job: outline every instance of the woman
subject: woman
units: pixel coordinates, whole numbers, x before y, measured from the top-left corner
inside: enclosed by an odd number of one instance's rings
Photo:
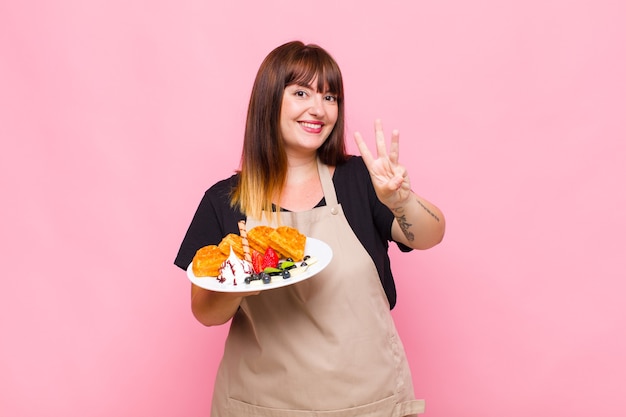
[[[237,221],[245,219],[248,229],[260,224],[293,226],[308,236],[322,240],[331,246],[334,256],[328,267],[312,278],[290,286],[267,291],[234,294],[208,291],[192,285],[192,311],[199,322],[212,327],[232,320],[213,395],[212,416],[311,416],[322,411],[329,416],[404,416],[422,413],[423,402],[414,399],[411,377],[404,351],[390,314],[396,296],[387,253],[388,241],[396,241],[402,251],[431,248],[442,240],[446,223],[440,209],[412,192],[406,169],[398,163],[398,133],[394,130],[388,150],[380,121],[375,122],[377,157],[373,156],[358,133],[354,135],[362,157],[346,155],[344,137],[344,103],[342,75],[334,59],[320,47],[292,41],[273,50],[261,64],[251,93],[239,173],[212,186],[201,201],[174,263],[185,270],[199,247],[218,243],[227,233],[238,233]]]

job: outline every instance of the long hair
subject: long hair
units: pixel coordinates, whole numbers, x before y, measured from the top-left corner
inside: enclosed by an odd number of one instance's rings
[[[263,61],[257,73],[251,95],[248,109],[241,160],[240,180],[231,197],[231,204],[238,207],[245,215],[260,218],[263,211],[272,213],[272,199],[280,196],[285,182],[287,170],[287,159],[280,128],[280,115],[285,87],[294,84],[309,85],[317,78],[317,91],[328,92],[337,96],[338,114],[336,123],[329,136],[317,152],[320,159],[324,164],[335,166],[347,160],[345,145],[345,125],[343,81],[339,67],[330,54],[320,47],[312,44],[306,45],[298,40],[276,47]]]

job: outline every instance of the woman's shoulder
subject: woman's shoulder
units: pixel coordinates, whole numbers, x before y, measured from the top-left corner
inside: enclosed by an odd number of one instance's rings
[[[346,161],[336,167],[333,179],[336,185],[343,186],[341,185],[346,185],[350,188],[359,188],[366,191],[371,184],[369,173],[362,156],[350,155]]]
[[[362,157],[357,155],[348,155],[347,159],[341,164],[337,166],[340,167],[347,169],[353,169],[361,167],[365,168],[365,164]]]
[[[363,159],[359,156],[351,155],[346,161],[336,167],[333,179],[339,202],[347,206],[357,206],[361,211],[365,204],[371,204],[374,202],[373,197],[375,196],[368,171]]]
[[[201,207],[209,207],[215,212],[230,217],[234,215],[239,216],[239,211],[232,206],[231,201],[233,193],[239,181],[239,174],[236,173],[227,178],[217,181],[206,190],[200,204]]]
[[[208,196],[218,197],[223,198],[225,195],[230,196],[232,192],[237,185],[240,177],[239,173],[235,173],[229,177],[223,179],[216,182],[207,189],[205,193]]]
[[[336,172],[338,176],[346,177],[357,176],[361,175],[365,172],[367,172],[367,168],[361,156],[353,155],[349,155],[346,161],[336,166]]]

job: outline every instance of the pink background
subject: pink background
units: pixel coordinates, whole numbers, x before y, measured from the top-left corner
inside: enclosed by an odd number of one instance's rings
[[[171,262],[204,189],[237,168],[248,96],[259,62],[274,47],[293,38],[321,44],[335,56],[345,75],[349,134],[360,129],[371,143],[374,117],[382,117],[386,128],[401,130],[401,159],[410,169],[414,188],[444,209],[449,227],[443,244],[431,250],[403,255],[393,252],[400,301],[393,312],[412,365],[417,395],[426,399],[428,417],[624,416],[626,405],[625,219],[626,105],[626,3],[618,0],[436,1],[319,0],[311,4],[282,0],[216,2],[193,0],[69,0],[53,1],[4,0],[0,4],[0,87],[2,288],[0,295],[0,416],[206,416],[226,328],[205,328],[193,320],[189,306],[189,282]]]

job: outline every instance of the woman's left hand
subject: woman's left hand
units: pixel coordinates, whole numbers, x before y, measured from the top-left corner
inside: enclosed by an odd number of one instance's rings
[[[387,148],[381,121],[376,119],[375,126],[375,131],[377,154],[376,159],[371,153],[360,134],[356,131],[354,135],[358,147],[369,172],[376,194],[380,201],[392,211],[395,217],[391,232],[393,240],[415,249],[427,249],[441,242],[445,231],[445,220],[440,209],[422,197],[415,194],[411,189],[410,183],[406,168],[398,163],[399,157],[399,134],[397,130],[392,131],[390,147]]]
[[[390,146],[388,150],[386,143],[381,120],[377,119],[375,122],[375,134],[377,154],[376,159],[372,154],[368,148],[359,132],[354,132],[354,137],[357,145],[370,174],[375,191],[380,201],[392,210],[396,207],[405,203],[412,194],[408,174],[406,168],[398,163],[399,155],[399,133],[396,129],[392,133]]]

